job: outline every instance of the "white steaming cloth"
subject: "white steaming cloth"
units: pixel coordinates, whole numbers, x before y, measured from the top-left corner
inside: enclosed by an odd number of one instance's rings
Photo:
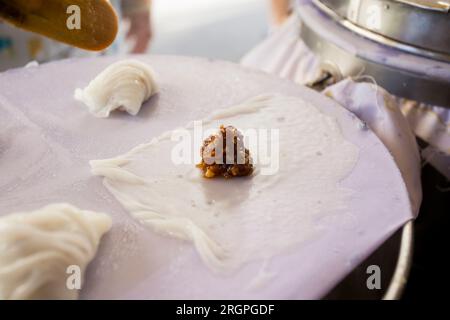
[[[350,79],[345,79],[340,82],[326,89],[324,93],[334,99],[346,108],[359,116],[376,133],[393,155],[401,171],[410,195],[412,206],[417,214],[421,202],[420,159],[418,148],[412,132],[430,144],[428,148],[422,151],[422,156],[446,176],[450,178],[450,134],[449,130],[450,120],[450,112],[443,108],[419,104],[415,102],[399,100],[375,84],[358,83]],[[266,40],[261,43],[244,57],[241,62],[242,65],[259,69],[302,84],[308,83],[315,79],[320,69],[320,59],[310,51],[299,36],[299,29],[302,23],[297,15],[292,15],[283,25],[273,31]]]

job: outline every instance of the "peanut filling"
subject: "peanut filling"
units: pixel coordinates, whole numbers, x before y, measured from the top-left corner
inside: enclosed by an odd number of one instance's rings
[[[244,145],[244,140],[243,136],[234,126],[226,126],[221,125],[219,132],[207,138],[203,143],[201,150],[202,162],[196,166],[201,169],[205,178],[213,178],[219,176],[227,178],[239,177],[251,175],[253,171],[252,159],[249,150]]]

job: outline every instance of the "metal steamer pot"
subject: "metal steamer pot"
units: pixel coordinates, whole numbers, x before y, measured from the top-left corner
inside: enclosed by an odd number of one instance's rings
[[[396,96],[450,109],[450,0],[313,0],[300,2],[297,13],[302,20],[301,37],[305,44],[322,60],[322,71],[320,76],[309,85],[314,88],[321,89],[347,76],[355,77],[363,74],[371,77],[382,87]],[[353,298],[370,299],[398,299],[402,296],[412,263],[414,224],[411,220],[387,241],[333,290],[326,298],[331,299]],[[379,265],[382,271],[382,290],[368,291],[365,280],[368,276],[366,270],[369,265]]]

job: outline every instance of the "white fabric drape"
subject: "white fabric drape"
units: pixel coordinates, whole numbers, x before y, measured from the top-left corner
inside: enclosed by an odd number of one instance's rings
[[[442,152],[450,153],[449,113],[441,108],[424,106],[416,103],[395,98],[385,90],[374,84],[365,82],[357,82],[351,79],[347,78],[327,88],[324,93],[354,113],[370,127],[390,151],[401,172],[408,190],[413,210],[413,215],[417,215],[422,197],[422,193],[420,179],[421,161],[416,141],[413,132]],[[292,15],[283,25],[273,30],[268,38],[250,52],[242,59],[241,64],[245,66],[259,69],[294,81],[300,84],[306,84],[315,79],[320,71],[320,59],[310,51],[299,36],[301,23],[297,15]],[[450,167],[440,160],[440,170],[450,172]],[[437,158],[435,153],[428,159],[431,163]]]

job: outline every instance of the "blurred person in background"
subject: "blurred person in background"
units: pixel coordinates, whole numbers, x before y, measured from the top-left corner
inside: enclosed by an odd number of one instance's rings
[[[0,71],[23,66],[32,61],[36,61],[40,63],[72,57],[83,57],[110,54],[117,54],[129,52],[136,53],[143,53],[147,51],[151,40],[151,0],[110,0],[120,19],[119,33],[115,41],[107,50],[100,52],[91,52],[69,46],[47,38],[43,36],[22,30],[5,23],[0,20]]]
[[[271,15],[273,26],[277,27],[278,26],[282,25],[289,17],[293,11],[292,9],[292,5],[291,0],[270,0],[271,8]]]

